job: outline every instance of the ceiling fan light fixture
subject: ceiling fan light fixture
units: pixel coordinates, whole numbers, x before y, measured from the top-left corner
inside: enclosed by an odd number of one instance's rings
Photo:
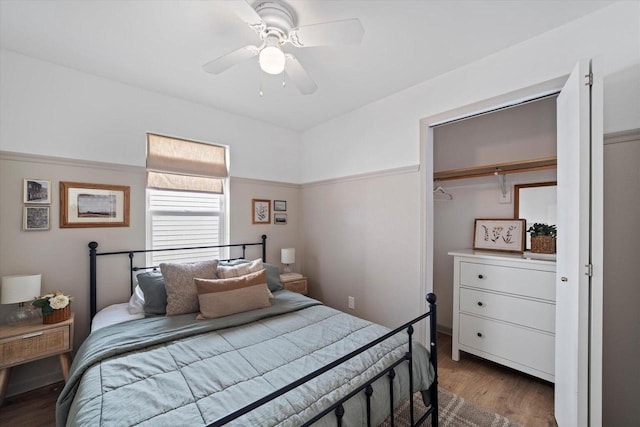
[[[277,46],[267,46],[260,51],[259,58],[259,62],[261,69],[265,72],[269,74],[275,75],[279,74],[283,72],[285,67],[285,61],[286,61],[284,52]]]

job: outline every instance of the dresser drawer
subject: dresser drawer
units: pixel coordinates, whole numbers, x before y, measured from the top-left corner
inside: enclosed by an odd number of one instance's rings
[[[294,292],[300,293],[306,295],[308,291],[307,288],[307,279],[303,279],[299,280],[286,282],[283,285],[285,289]]]
[[[496,265],[475,263],[471,262],[460,262],[460,285],[475,287],[514,294],[555,301],[555,272],[515,267],[509,267]]]
[[[460,344],[519,364],[527,366],[546,373],[554,376],[554,360],[555,356],[554,349],[554,335],[536,331],[495,321],[468,315],[460,313],[460,321],[459,340]]]
[[[555,305],[551,303],[536,301],[505,295],[479,291],[474,289],[460,288],[459,302],[460,301],[459,311],[482,316],[513,323],[553,333],[555,333]]]
[[[63,353],[71,350],[70,339],[70,326],[67,324],[59,327],[48,329],[37,332],[20,335],[0,340],[0,367],[6,367],[26,362],[30,360],[35,360],[45,356]]]

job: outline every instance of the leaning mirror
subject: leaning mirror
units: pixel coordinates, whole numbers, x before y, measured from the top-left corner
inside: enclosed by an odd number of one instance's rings
[[[557,207],[556,194],[557,184],[555,181],[549,182],[514,185],[514,218],[526,219],[526,230],[535,223],[556,224],[557,212]],[[526,248],[530,250],[530,236],[528,232],[526,235]]]

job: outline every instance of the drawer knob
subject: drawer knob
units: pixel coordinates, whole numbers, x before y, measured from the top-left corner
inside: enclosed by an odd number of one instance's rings
[[[480,300],[479,302],[478,300],[477,305],[482,307],[483,305],[483,304]]]
[[[561,281],[563,282],[567,282],[568,280],[568,278],[566,277],[561,277]]]
[[[478,337],[482,337],[483,336],[482,333],[478,332],[477,335]]]
[[[483,279],[485,277],[481,274],[479,274],[478,277],[479,279]]]

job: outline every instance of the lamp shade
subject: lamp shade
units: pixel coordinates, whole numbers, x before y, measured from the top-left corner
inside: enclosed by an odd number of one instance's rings
[[[291,264],[295,263],[295,248],[282,248],[281,251],[281,263],[284,264]]]
[[[40,295],[41,291],[41,274],[37,274],[33,275],[21,275],[3,276],[2,279],[0,294],[0,302],[3,304],[11,304],[29,301]]]

